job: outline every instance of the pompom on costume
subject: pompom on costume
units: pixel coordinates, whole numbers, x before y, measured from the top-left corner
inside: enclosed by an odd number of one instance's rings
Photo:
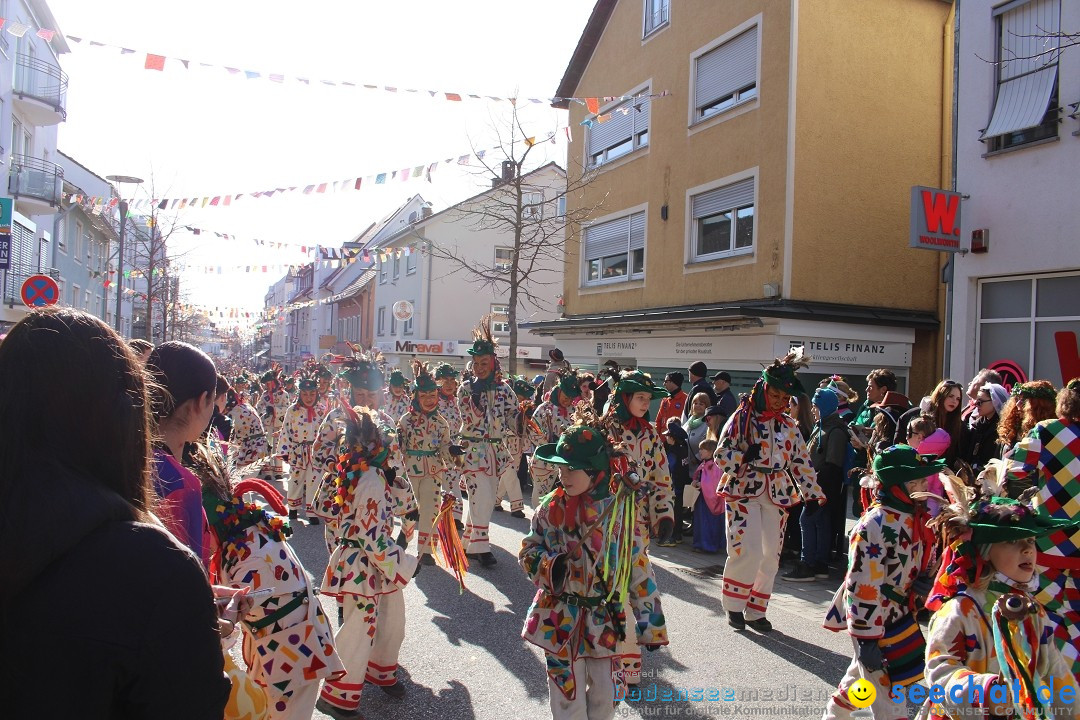
[[[581,405],[573,423],[556,442],[538,447],[536,457],[550,464],[588,471],[592,485],[580,495],[571,496],[561,487],[546,495],[533,517],[531,531],[523,540],[518,562],[538,588],[527,615],[522,638],[544,650],[549,681],[549,694],[553,717],[611,718],[614,714],[613,703],[625,689],[615,681],[621,673],[623,640],[653,648],[668,644],[665,620],[646,547],[648,538],[637,518],[642,481],[625,457],[615,457],[606,429],[588,407]]]
[[[999,497],[977,496],[956,477],[946,476],[943,481],[949,498],[940,498],[944,510],[930,525],[940,532],[947,552],[929,605],[937,610],[930,622],[925,671],[927,684],[944,687],[942,703],[926,702],[917,716],[923,719],[975,714],[986,710],[991,701],[1006,705],[1013,717],[1035,720],[1080,714],[1080,693],[1069,664],[1055,645],[1050,618],[1034,596],[1037,579],[1026,585],[994,569],[989,562],[991,545],[1029,538],[1041,538],[1077,529],[1080,522],[1049,518],[1022,501]],[[1061,689],[1072,688],[1073,702],[1061,703]],[[1036,690],[1043,684],[1052,689],[1051,698]]]
[[[364,683],[387,686],[396,684],[397,659],[405,630],[404,602],[401,592],[415,573],[418,557],[407,554],[394,538],[394,500],[392,486],[394,470],[386,466],[389,452],[376,419],[368,409],[348,408],[343,451],[338,459],[331,502],[339,509],[337,542],[329,558],[321,589],[322,593],[336,598],[343,603],[344,622],[337,635],[338,651],[348,674],[343,678],[325,683],[319,704],[328,705],[340,712],[353,712],[358,708]]]
[[[723,474],[718,491],[726,500],[727,559],[723,576],[723,606],[730,616],[752,622],[765,619],[779,563],[789,508],[803,501],[814,502],[824,498],[806,446],[796,422],[783,410],[773,411],[768,408],[766,396],[770,388],[791,395],[804,391],[796,371],[809,365],[809,359],[798,349],[787,356],[775,360],[765,368],[749,395],[745,395],[721,432],[714,460]]]
[[[252,679],[266,690],[270,720],[296,720],[310,718],[317,700],[320,680],[334,680],[343,676],[345,671],[335,648],[333,633],[309,582],[307,573],[286,538],[291,534],[281,497],[271,485],[259,480],[244,480],[232,485],[224,464],[214,450],[201,445],[192,456],[192,468],[202,481],[204,507],[215,548],[210,564],[217,584],[253,590],[273,588],[272,595],[259,599],[241,620],[243,631],[243,656]],[[247,491],[261,494],[276,514],[242,498]]]

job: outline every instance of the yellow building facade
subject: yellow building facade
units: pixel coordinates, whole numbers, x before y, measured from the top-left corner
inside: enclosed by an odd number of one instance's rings
[[[703,359],[712,371],[729,370],[737,387],[747,387],[764,362],[800,343],[816,358],[813,375],[844,374],[856,385],[871,368],[891,367],[915,393],[928,389],[940,374],[938,328],[942,299],[938,253],[908,248],[910,187],[914,185],[949,187],[952,4],[935,0],[599,0],[556,94],[561,97],[599,98],[594,105],[569,101],[569,165],[594,175],[586,191],[567,200],[573,217],[590,216],[568,230],[563,318],[529,326],[533,333],[551,336],[573,363],[599,365],[610,358],[661,373]]]

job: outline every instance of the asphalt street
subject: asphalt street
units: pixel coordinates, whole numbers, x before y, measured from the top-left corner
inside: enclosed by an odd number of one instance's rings
[[[836,566],[829,581],[795,584],[778,580],[769,616],[776,629],[765,636],[752,631],[736,632],[728,627],[720,604],[722,556],[691,553],[689,537],[681,547],[650,549],[672,644],[654,653],[645,653],[641,692],[658,699],[620,702],[617,717],[750,717],[791,718],[820,717],[825,701],[849,664],[852,649],[849,638],[820,628],[826,607],[843,574]],[[498,564],[492,568],[474,567],[461,594],[451,573],[438,567],[426,567],[404,592],[408,616],[405,642],[401,651],[399,675],[408,692],[403,700],[393,700],[374,687],[365,688],[361,709],[368,719],[534,720],[550,716],[544,661],[541,651],[521,639],[520,632],[535,589],[516,562],[517,551],[530,521],[495,512],[490,535]],[[321,528],[297,523],[292,542],[317,585],[327,561]],[[336,612],[331,598],[322,598],[328,615],[336,625]],[[661,700],[667,690],[675,700]]]

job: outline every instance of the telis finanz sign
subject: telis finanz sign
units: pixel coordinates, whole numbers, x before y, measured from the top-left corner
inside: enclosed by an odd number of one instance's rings
[[[911,192],[909,247],[949,252],[964,252],[961,241],[961,193],[920,186],[912,186]]]

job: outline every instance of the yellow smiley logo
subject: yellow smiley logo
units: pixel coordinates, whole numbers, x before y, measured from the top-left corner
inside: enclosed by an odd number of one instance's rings
[[[864,679],[860,678],[848,689],[847,694],[849,700],[853,706],[860,709],[869,707],[876,700],[876,690],[873,684]]]

